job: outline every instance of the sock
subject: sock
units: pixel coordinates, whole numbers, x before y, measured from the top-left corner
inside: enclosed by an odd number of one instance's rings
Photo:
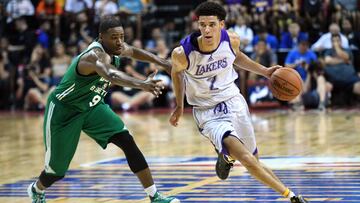
[[[289,199],[290,199],[296,195],[288,188],[286,188],[285,193],[284,191],[283,196]]]
[[[153,197],[154,197],[155,193],[156,195],[157,189],[155,184],[151,185],[151,186],[144,189],[148,196]]]
[[[37,187],[37,183],[36,181],[33,185],[34,190],[35,188],[36,193],[41,193],[42,195],[45,191],[46,190],[41,190]]]

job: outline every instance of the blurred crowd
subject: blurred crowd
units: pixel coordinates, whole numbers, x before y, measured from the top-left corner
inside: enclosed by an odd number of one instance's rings
[[[99,20],[104,15],[117,15],[123,22],[126,42],[136,47],[145,49],[164,58],[168,58],[172,49],[178,45],[181,38],[198,29],[194,9],[202,0],[183,0],[179,1],[153,0],[1,0],[0,8],[0,109],[43,110],[47,96],[60,81],[74,57],[85,49],[90,42],[96,39]],[[360,86],[360,0],[223,0],[218,2],[224,5],[227,11],[226,27],[240,35],[241,43],[240,49],[254,60],[266,66],[278,64],[293,68],[298,71],[304,82],[303,94],[289,103],[293,109],[314,108],[324,110],[330,106],[346,106],[359,104]],[[166,86],[166,92],[157,100],[149,93],[122,87],[112,87],[106,99],[113,108],[125,111],[156,107],[168,107],[174,105],[170,76],[161,71],[158,76]],[[266,79],[250,73],[241,71],[237,83],[242,92],[252,106],[268,102],[277,102],[272,96]],[[121,70],[134,77],[143,79],[151,72],[157,68],[153,65],[124,58],[121,62]]]

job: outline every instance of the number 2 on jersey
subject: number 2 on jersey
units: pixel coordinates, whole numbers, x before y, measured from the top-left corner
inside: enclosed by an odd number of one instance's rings
[[[207,79],[207,81],[210,81],[210,90],[217,90],[219,89],[214,87],[214,83],[216,82],[216,74],[215,76]]]
[[[96,105],[101,99],[101,98],[99,95],[95,95],[92,100],[92,101],[89,102],[89,106],[92,107]]]

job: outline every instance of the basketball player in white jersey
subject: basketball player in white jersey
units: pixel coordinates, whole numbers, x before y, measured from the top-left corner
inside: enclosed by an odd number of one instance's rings
[[[188,103],[193,106],[193,110],[194,118],[202,135],[208,138],[215,147],[218,154],[218,159],[216,165],[216,173],[220,179],[226,179],[235,160],[239,160],[243,166],[247,168],[251,175],[287,198],[293,203],[306,203],[307,201],[301,196],[296,195],[279,180],[271,170],[259,162],[254,132],[247,104],[234,82],[238,76],[234,68],[241,68],[269,78],[274,71],[281,66],[276,66],[267,68],[251,60],[239,50],[240,40],[237,35],[224,29],[224,20],[226,16],[226,12],[222,6],[213,2],[204,2],[197,7],[195,12],[198,18],[200,33],[193,33],[181,41],[181,45],[173,50],[172,55],[172,77],[177,106],[170,118],[170,122],[173,126],[177,126],[179,120],[183,113],[183,107],[184,93],[185,91]]]

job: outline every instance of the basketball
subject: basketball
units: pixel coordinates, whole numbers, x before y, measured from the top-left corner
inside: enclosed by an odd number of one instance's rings
[[[296,98],[300,93],[302,89],[302,80],[300,76],[297,71],[291,68],[284,67],[286,68],[281,68],[276,70],[272,75],[270,79],[270,88],[274,97],[275,97],[280,100],[285,101],[290,101]]]

